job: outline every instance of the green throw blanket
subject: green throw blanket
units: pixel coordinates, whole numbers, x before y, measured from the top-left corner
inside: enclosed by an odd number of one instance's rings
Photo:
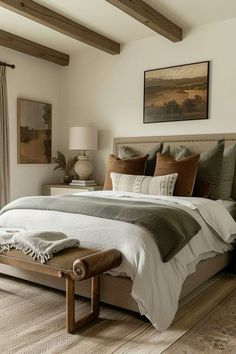
[[[12,202],[7,205],[1,210],[1,214],[14,209],[26,209],[49,210],[71,213],[76,213],[91,216],[121,221],[127,222],[141,227],[147,231],[152,237],[158,246],[163,262],[167,262],[187,244],[191,239],[201,228],[198,222],[188,213],[174,206],[163,204],[156,204],[148,202],[128,200],[74,195],[69,196],[55,197],[28,197],[19,199]]]

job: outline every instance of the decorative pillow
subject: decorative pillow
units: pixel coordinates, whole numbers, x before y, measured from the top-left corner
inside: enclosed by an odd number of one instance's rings
[[[156,159],[157,153],[161,153],[163,148],[163,144],[162,142],[158,144],[150,150],[148,152],[149,157],[148,157],[145,170],[145,175],[149,176],[153,176],[154,174],[156,162]]]
[[[198,163],[200,155],[193,155],[178,161],[166,154],[162,154],[158,153],[157,156],[156,167],[154,176],[161,176],[176,173],[178,174],[178,178],[175,187],[174,191],[174,195],[179,196],[191,196],[193,191],[197,170]]]
[[[224,150],[223,158],[222,169],[219,186],[217,196],[218,199],[230,199],[233,182],[234,174],[236,159],[236,144],[233,144]]]
[[[158,152],[162,152],[163,146],[163,142],[159,143],[146,153],[149,155],[146,163],[145,174],[145,175],[149,176],[153,176],[154,174],[156,162],[156,156]],[[119,158],[124,159],[129,159],[137,156],[137,153],[129,147],[125,146],[120,146],[119,149]]]
[[[176,160],[180,160],[182,159],[190,156],[193,155],[188,148],[182,145],[181,145],[177,147],[176,146],[174,152],[174,156]]]
[[[174,153],[172,154],[170,150],[170,145],[168,144],[163,146],[162,154],[167,154],[173,157],[177,160],[179,160],[183,158],[188,157],[192,155],[193,155],[187,147],[181,145],[177,147],[174,148]]]
[[[104,190],[112,190],[112,182],[110,176],[111,172],[136,175],[143,175],[145,170],[146,160],[147,162],[148,155],[140,156],[125,160],[121,160],[121,159],[112,154],[111,154],[108,159],[107,168],[104,185]]]
[[[127,146],[122,145],[122,146],[119,147],[118,154],[119,158],[123,160],[129,159],[135,157],[139,156],[138,155],[133,149]]]
[[[145,194],[160,195],[165,195],[172,196],[178,174],[176,173],[164,176],[151,177],[147,176],[140,176],[121,174],[111,172],[112,185],[112,189],[115,191],[132,192]]]
[[[235,164],[235,168],[233,180],[231,194],[231,199],[236,200],[236,166]]]
[[[170,155],[170,145],[168,144],[169,145],[164,145],[162,150],[162,154],[166,154]]]
[[[224,140],[219,140],[216,145],[210,148],[205,152],[201,153],[200,158],[196,180],[194,191],[194,196],[201,197],[208,197],[214,200],[217,199],[217,196],[221,174],[223,158],[224,148]]]

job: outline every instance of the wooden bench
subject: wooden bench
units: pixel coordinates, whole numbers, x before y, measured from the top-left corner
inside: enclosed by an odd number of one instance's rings
[[[94,250],[80,247],[81,248],[74,248],[63,251],[57,254],[50,260],[46,264],[42,264],[19,251],[13,250],[6,252],[0,254],[0,263],[23,269],[29,270],[35,272],[61,278],[65,278],[66,282],[66,328],[69,333],[72,333],[95,320],[99,317],[100,307],[99,299],[100,295],[100,274],[120,265],[121,261],[121,253],[117,250],[113,249],[105,251]],[[76,321],[75,318],[75,281],[81,281],[90,278],[91,278],[91,312],[86,316]]]

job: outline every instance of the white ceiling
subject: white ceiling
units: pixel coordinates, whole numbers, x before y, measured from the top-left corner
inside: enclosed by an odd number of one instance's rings
[[[130,17],[104,0],[36,0],[37,2],[50,8],[118,42],[123,43],[158,35],[150,29]],[[144,0],[149,4],[171,20],[183,28],[187,29],[198,25],[230,19],[236,17],[236,0]],[[87,47],[87,46],[73,39],[9,11],[0,6],[0,29],[2,29],[61,51],[71,54],[73,51]]]

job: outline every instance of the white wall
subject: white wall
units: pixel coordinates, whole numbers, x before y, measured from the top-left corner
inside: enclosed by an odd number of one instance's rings
[[[62,69],[63,99],[61,110],[64,119],[62,145],[66,149],[68,145],[68,127],[75,125],[94,125],[100,129],[100,149],[95,155],[96,170],[95,175],[99,183],[103,181],[106,157],[112,150],[112,138],[119,136],[137,136],[229,132],[236,132],[235,118],[236,114],[236,52],[235,45],[236,19],[198,27],[186,34],[183,41],[175,44],[157,35],[155,37],[138,41],[125,45],[120,55],[116,56],[111,56],[93,49],[80,52],[71,57],[71,63],[69,69]],[[143,74],[145,70],[206,60],[211,60],[210,87],[210,119],[194,121],[147,124],[143,125]]]
[[[28,195],[36,195],[41,193],[42,183],[53,181],[58,177],[52,172],[53,166],[44,164],[42,165],[33,164],[28,165],[24,164],[17,164],[17,97],[22,97],[52,103],[53,115],[53,150],[59,146],[59,132],[62,127],[60,123],[59,109],[60,81],[60,67],[26,55],[4,48],[0,46],[0,60],[15,64],[16,70],[7,69],[8,97],[9,108],[10,142],[10,157],[11,179],[11,199]]]
[[[0,60],[16,64],[16,70],[8,69],[9,117],[10,121],[11,185],[11,199],[26,195],[35,195],[40,193],[42,183],[55,182],[59,176],[52,171],[53,165],[17,165],[16,110],[17,97],[22,97],[51,102],[53,106],[53,153],[57,150],[68,151],[68,145],[69,127],[75,125],[95,125],[100,131],[100,149],[94,155],[96,169],[95,174],[98,184],[103,182],[106,158],[112,150],[112,139],[117,136],[135,136],[230,132],[236,132],[235,120],[236,74],[236,52],[235,47],[236,19],[199,27],[186,34],[183,41],[175,44],[157,35],[151,38],[130,43],[124,46],[120,55],[112,56],[94,49],[80,51],[71,56],[71,63],[69,67],[65,68],[4,48],[0,46]],[[145,70],[199,61],[211,60],[210,91],[210,119],[206,120],[149,124],[143,125],[143,74]]]

